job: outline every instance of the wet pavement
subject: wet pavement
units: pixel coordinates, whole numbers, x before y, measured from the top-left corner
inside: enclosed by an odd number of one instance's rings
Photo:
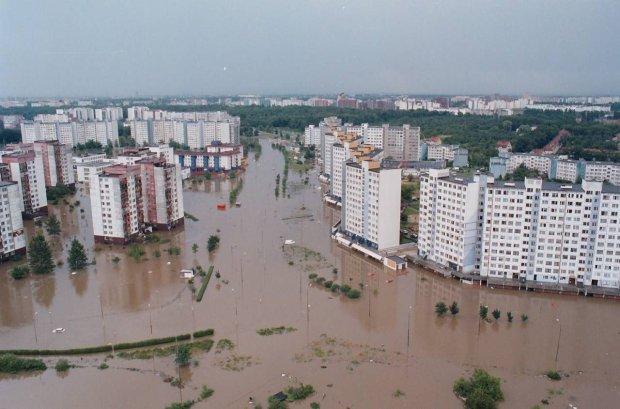
[[[0,265],[0,348],[64,348],[98,345],[174,335],[214,327],[216,341],[226,337],[235,343],[233,351],[194,354],[198,364],[180,371],[186,387],[180,390],[161,380],[166,376],[177,376],[172,356],[145,360],[109,359],[109,370],[96,369],[105,356],[71,357],[70,361],[81,366],[61,376],[51,368],[41,373],[0,378],[0,408],[163,408],[174,400],[195,398],[204,383],[215,390],[215,395],[194,407],[242,408],[251,396],[265,407],[266,398],[296,380],[314,385],[317,392],[298,407],[307,407],[312,400],[327,408],[463,407],[452,391],[452,381],[479,366],[502,378],[506,399],[501,408],[529,408],[548,398],[551,407],[613,407],[620,396],[620,303],[581,297],[537,294],[464,285],[415,268],[398,274],[359,254],[340,248],[329,239],[329,227],[339,219],[338,211],[322,204],[316,171],[311,172],[308,186],[294,171],[289,173],[286,197],[274,195],[276,173],[284,172],[282,154],[263,141],[262,155],[257,162],[251,152],[239,199],[241,206],[218,211],[217,203],[228,203],[228,193],[236,181],[220,180],[185,184],[185,210],[200,220],[186,220],[183,229],[158,234],[165,243],[145,245],[147,260],[136,263],[127,256],[125,247],[93,244],[87,193],[81,192],[68,201],[79,206],[60,205],[52,209],[62,221],[61,240],[54,240],[54,258],[65,261],[71,237],[80,237],[96,263],[73,275],[64,262],[53,275],[13,281],[8,274],[12,262]],[[179,270],[201,264],[205,269],[212,263],[222,278],[213,277],[201,303],[195,302]],[[310,272],[363,290],[360,300],[350,300],[308,282]],[[455,317],[436,318],[433,307],[437,301],[458,302],[461,312]],[[482,322],[478,317],[479,304],[503,311],[499,322]],[[295,327],[296,331],[284,335],[258,336],[256,329],[281,325]],[[554,368],[571,375],[558,382],[547,380],[542,373]],[[210,256],[205,245],[211,233],[220,235],[220,247]],[[222,362],[251,362],[240,370],[227,370]],[[282,246],[285,239],[295,240],[298,252]],[[178,257],[165,252],[172,245],[183,249]],[[511,324],[505,317],[509,310],[516,316]],[[67,328],[63,334],[51,333],[57,327]],[[194,242],[200,247],[196,254],[191,251]],[[27,221],[29,236],[35,227]],[[405,396],[392,396],[398,388]],[[530,318],[522,324],[522,312]],[[45,358],[53,366],[56,358]]]

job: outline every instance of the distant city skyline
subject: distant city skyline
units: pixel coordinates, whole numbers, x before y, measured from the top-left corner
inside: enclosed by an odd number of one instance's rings
[[[242,94],[277,95],[365,94],[468,95],[504,94],[509,95],[620,95],[620,52],[613,41],[620,37],[620,12],[615,1],[570,2],[554,0],[543,2],[476,1],[470,2],[444,1],[440,2],[347,0],[312,0],[296,2],[273,0],[259,2],[206,0],[171,3],[159,0],[123,2],[35,1],[4,0],[0,5],[0,97],[118,97],[235,95]]]

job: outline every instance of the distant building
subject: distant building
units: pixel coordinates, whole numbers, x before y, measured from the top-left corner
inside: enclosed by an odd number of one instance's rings
[[[230,143],[240,143],[240,125],[239,118],[230,116],[226,117],[222,116],[219,120],[210,121],[206,120],[189,120],[185,119],[163,120],[141,120],[135,119],[129,122],[132,136],[138,145],[157,144],[167,144],[171,142],[175,142],[184,146],[188,146],[192,149],[201,149],[213,142]]]
[[[432,160],[445,160],[451,162],[454,167],[468,167],[468,150],[457,145],[449,145],[433,142],[435,141],[426,141],[422,150],[426,153],[426,157],[423,159]]]
[[[4,115],[0,116],[0,118],[1,122],[2,120],[3,128],[6,129],[20,129],[21,123],[24,119],[25,118],[21,115]]]
[[[72,147],[78,144],[84,144],[90,141],[97,142],[104,146],[110,143],[118,143],[118,125],[117,121],[78,121],[66,122],[57,121],[53,122],[31,121],[23,121],[21,125],[22,143],[32,143],[36,141],[57,141],[61,143]]]
[[[499,140],[496,145],[498,152],[500,156],[503,154],[510,153],[512,150],[512,146],[510,142],[511,141],[505,140]]]
[[[558,155],[545,155],[534,153],[506,153],[502,156],[494,157],[490,158],[489,165],[490,172],[496,177],[504,177],[515,172],[521,165],[528,169],[537,171],[540,174],[552,180],[559,180],[574,183],[582,180],[607,182],[614,185],[620,185],[620,163],[595,161],[575,160],[570,159],[566,156]]]

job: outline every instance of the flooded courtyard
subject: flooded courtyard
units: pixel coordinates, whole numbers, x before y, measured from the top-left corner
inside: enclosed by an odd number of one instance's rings
[[[286,193],[275,194],[276,174],[283,174],[283,155],[263,139],[262,155],[256,160],[250,152],[248,170],[234,178],[185,183],[185,211],[199,220],[186,219],[184,228],[158,234],[160,242],[145,244],[144,260],[135,263],[122,246],[94,245],[87,191],[80,191],[65,204],[50,208],[62,221],[61,240],[53,241],[54,259],[65,261],[52,275],[15,281],[8,275],[12,262],[0,266],[0,349],[37,348],[68,348],[112,344],[180,334],[208,328],[215,329],[214,340],[229,339],[233,346],[192,353],[196,363],[177,372],[173,356],[154,356],[150,359],[97,355],[68,357],[76,367],[62,375],[53,370],[18,376],[0,376],[0,408],[162,408],[174,401],[196,398],[204,384],[215,390],[213,396],[193,407],[244,408],[251,397],[266,406],[267,397],[298,381],[315,386],[315,395],[292,407],[308,407],[313,400],[325,408],[461,408],[463,403],[451,392],[454,380],[480,367],[501,378],[505,397],[502,408],[530,408],[546,400],[550,408],[609,408],[620,399],[620,303],[599,299],[520,292],[465,285],[416,269],[396,273],[359,254],[337,246],[329,237],[330,227],[339,219],[339,211],[324,205],[315,169],[307,177],[290,170]],[[213,265],[220,278],[212,277],[202,301],[197,303],[180,269]],[[70,271],[66,263],[69,242],[75,235],[84,243],[94,264],[79,273]],[[360,299],[349,299],[311,282],[310,273],[362,290]],[[244,183],[238,198],[241,206],[217,211],[217,204],[229,202],[229,193],[241,177]],[[436,302],[457,302],[461,311],[455,316],[437,317],[434,310]],[[477,316],[480,304],[502,311],[500,319],[483,321]],[[219,248],[210,255],[206,247],[210,234],[220,236]],[[256,330],[284,326],[290,331],[260,336]],[[553,368],[566,376],[554,383],[544,373]],[[184,387],[175,387],[163,380],[179,375]],[[26,225],[30,238],[35,228],[29,221]],[[295,240],[295,246],[283,246],[284,240]],[[509,323],[505,314],[510,311],[516,318]],[[43,358],[52,367],[58,358]],[[105,358],[109,369],[97,369]],[[179,246],[179,256],[166,250]],[[52,333],[58,326],[66,329],[65,333]]]

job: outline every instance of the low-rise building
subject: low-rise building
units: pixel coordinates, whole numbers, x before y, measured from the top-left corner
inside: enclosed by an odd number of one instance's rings
[[[232,170],[240,168],[243,164],[243,146],[239,144],[224,144],[214,143],[203,150],[177,150],[174,154],[174,163],[178,164],[182,167],[189,167],[192,172],[217,171],[215,172]]]

